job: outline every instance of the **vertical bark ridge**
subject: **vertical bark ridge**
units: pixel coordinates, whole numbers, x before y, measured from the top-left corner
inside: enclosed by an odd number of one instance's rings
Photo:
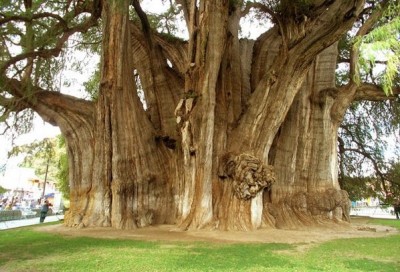
[[[105,32],[110,34],[103,39],[103,51],[101,87],[98,103],[98,109],[95,164],[101,166],[97,171],[94,178],[99,178],[103,187],[97,188],[96,203],[103,203],[103,207],[110,211],[110,218],[105,218],[114,228],[129,229],[154,223],[164,222],[168,214],[167,210],[169,195],[168,177],[164,177],[159,173],[164,172],[161,156],[157,149],[152,125],[147,118],[138,96],[132,74],[133,68],[131,51],[130,26],[128,19],[128,9],[129,1],[113,1],[104,5],[103,13]],[[165,196],[160,197],[160,188],[164,188]],[[96,210],[93,206],[92,213]]]
[[[213,219],[212,192],[215,169],[213,166],[214,156],[214,144],[216,115],[215,111],[217,95],[217,83],[219,79],[220,71],[225,47],[227,42],[226,38],[227,18],[228,14],[225,5],[229,4],[222,1],[200,1],[199,18],[198,22],[199,26],[199,30],[198,34],[191,36],[198,40],[193,42],[194,46],[192,48],[195,52],[195,62],[187,77],[188,79],[198,81],[200,85],[187,84],[186,89],[189,92],[194,91],[198,99],[189,120],[190,126],[192,128],[193,144],[195,147],[195,168],[190,169],[195,179],[188,183],[194,183],[195,192],[192,203],[190,214],[183,221],[182,228],[195,228],[210,225]],[[197,18],[193,23],[197,23]]]
[[[167,59],[162,50],[162,46],[157,41],[162,41],[160,37],[155,37],[150,33],[145,37],[140,29],[133,23],[131,25],[132,29],[131,33],[133,34],[132,45],[133,65],[138,71],[142,87],[144,92],[147,110],[151,121],[156,131],[162,136],[168,136],[175,139],[177,138],[174,110],[175,106],[182,95],[181,91],[184,85],[181,74],[177,71],[168,66]],[[179,55],[185,57],[185,53]],[[162,45],[166,46],[165,41]],[[170,47],[169,52],[173,51]]]
[[[264,156],[268,153],[274,137],[288,110],[296,94],[302,83],[304,77],[315,57],[327,46],[337,41],[342,33],[351,27],[358,14],[361,12],[364,2],[360,0],[353,3],[348,3],[344,4],[336,2],[330,3],[329,11],[324,12],[324,18],[319,21],[315,26],[315,17],[306,24],[312,27],[309,34],[306,29],[297,35],[287,37],[288,50],[281,47],[279,51],[279,57],[267,71],[267,72],[259,82],[249,103],[249,109],[242,119],[237,130],[237,135],[242,131],[251,130],[253,137],[246,144],[234,143],[239,149],[246,150],[250,150],[258,156]],[[261,132],[268,131],[268,137]],[[351,12],[351,17],[346,13]],[[298,26],[292,25],[293,29]]]
[[[337,175],[336,135],[337,123],[332,120],[330,114],[334,99],[328,90],[332,90],[335,85],[334,73],[336,66],[337,46],[333,45],[321,53],[317,58],[293,104],[275,140],[271,158],[277,171],[277,183],[272,187],[271,202],[266,211],[274,217],[273,223],[280,227],[291,228],[301,225],[309,225],[321,222],[328,218],[336,216],[338,220],[346,220],[344,210],[348,208],[345,197],[342,198],[341,193],[336,198],[335,194],[325,193],[331,190],[339,190]],[[318,194],[324,195],[332,201],[337,198],[338,206],[327,204],[321,208],[313,201]]]

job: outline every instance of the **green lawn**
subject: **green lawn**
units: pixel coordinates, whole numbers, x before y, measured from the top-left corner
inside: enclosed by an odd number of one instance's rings
[[[393,235],[381,238],[367,238],[339,239],[317,245],[304,250],[297,249],[303,245],[273,244],[221,244],[198,242],[194,243],[184,242],[155,242],[114,239],[100,239],[80,237],[71,237],[39,232],[34,229],[38,227],[27,227],[19,229],[0,231],[0,271],[153,271],[336,271],[400,271],[400,234]],[[400,220],[370,220],[375,224],[383,224],[400,228]]]

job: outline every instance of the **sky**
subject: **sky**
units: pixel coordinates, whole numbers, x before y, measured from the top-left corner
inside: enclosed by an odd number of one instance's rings
[[[43,121],[39,116],[36,116],[34,120],[33,128],[32,132],[19,136],[15,141],[15,145],[21,145],[28,144],[36,140],[41,140],[45,138],[51,138],[57,136],[60,132],[59,128]],[[7,164],[7,167],[13,167],[19,163],[23,159],[20,157],[14,157],[7,160],[7,154],[12,148],[11,144],[10,139],[0,134],[0,166],[6,164]]]

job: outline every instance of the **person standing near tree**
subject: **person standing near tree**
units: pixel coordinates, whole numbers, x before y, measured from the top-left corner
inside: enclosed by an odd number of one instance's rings
[[[46,217],[50,206],[52,206],[52,204],[47,200],[45,200],[43,205],[42,206],[40,216],[40,223],[43,223],[45,219],[45,217]]]
[[[394,202],[393,206],[394,208],[394,212],[396,216],[396,219],[400,219],[400,198],[397,198]]]

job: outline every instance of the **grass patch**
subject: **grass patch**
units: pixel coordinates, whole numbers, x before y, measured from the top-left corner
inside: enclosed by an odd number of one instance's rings
[[[400,234],[379,238],[366,238],[340,239],[327,242],[314,246],[305,251],[296,251],[296,245],[282,244],[213,244],[201,242],[192,243],[186,242],[157,242],[114,239],[101,239],[82,237],[72,237],[40,232],[36,231],[34,227],[27,227],[19,229],[0,231],[0,271],[173,271],[386,271],[400,271],[400,265],[398,254],[400,242]],[[374,220],[370,222],[400,228],[400,220]]]

